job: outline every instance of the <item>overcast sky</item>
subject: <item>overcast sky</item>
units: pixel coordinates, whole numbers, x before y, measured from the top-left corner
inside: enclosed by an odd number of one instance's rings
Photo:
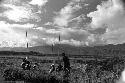
[[[1,0],[0,5],[0,47],[22,47],[26,46],[26,42],[28,41],[31,47],[32,46],[36,46],[50,44],[55,44],[59,43],[58,39],[59,33],[61,37],[61,39],[60,43],[64,44],[68,44],[78,46],[84,45],[82,46],[90,45],[88,46],[94,45],[115,44],[121,44],[125,42],[125,7],[124,0],[72,0]],[[25,32],[28,31],[28,35],[27,39],[25,36]]]

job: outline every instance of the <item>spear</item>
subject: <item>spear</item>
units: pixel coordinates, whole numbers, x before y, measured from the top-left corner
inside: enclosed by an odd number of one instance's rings
[[[52,43],[52,45],[52,55],[53,53],[54,48],[53,50],[54,47]]]
[[[28,32],[26,30],[26,41],[28,36]],[[25,42],[27,42],[27,47],[26,45],[27,49],[29,47],[28,42],[28,41]]]
[[[61,39],[60,37],[60,33],[59,35],[59,43]]]
[[[59,43],[58,52],[58,59],[59,61],[59,57],[60,45],[60,39],[61,41],[60,33],[58,39]]]
[[[26,30],[26,32],[26,39],[28,35],[27,32]]]
[[[27,49],[29,45],[28,46],[28,41],[27,44]]]

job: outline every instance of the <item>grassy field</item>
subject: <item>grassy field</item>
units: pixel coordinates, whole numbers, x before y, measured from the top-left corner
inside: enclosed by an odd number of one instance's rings
[[[64,72],[63,71],[59,72],[54,72],[51,74],[49,74],[49,70],[50,66],[53,62],[56,62],[57,64],[58,57],[33,57],[35,56],[29,57],[29,61],[31,61],[33,65],[36,61],[39,65],[40,66],[36,69],[26,70],[24,70],[21,68],[22,58],[26,56],[1,56],[0,59],[0,83],[116,83],[116,82],[120,77],[121,73],[123,70],[125,66],[125,64],[123,63],[119,63],[114,65],[113,67],[113,71],[111,71],[100,69],[100,65],[93,65],[93,64],[97,64],[91,61],[95,59],[87,59],[90,60],[89,62],[93,63],[92,65],[87,65],[86,67],[84,61],[86,61],[85,59],[81,58],[70,58],[71,68],[70,74],[69,77],[65,78],[64,76]]]

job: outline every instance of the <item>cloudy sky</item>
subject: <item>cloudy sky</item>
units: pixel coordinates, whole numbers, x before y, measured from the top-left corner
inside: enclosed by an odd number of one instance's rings
[[[110,44],[120,44],[125,43],[125,5],[125,1],[123,0],[0,0],[0,47],[22,47],[26,46],[26,42],[29,42],[30,46],[36,46],[50,44],[55,44],[59,43],[58,39],[59,33],[61,38],[60,43],[64,44],[68,44],[77,46],[81,46],[81,45],[85,46],[89,45],[90,46]],[[28,34],[28,36],[26,39],[25,34],[27,30]]]

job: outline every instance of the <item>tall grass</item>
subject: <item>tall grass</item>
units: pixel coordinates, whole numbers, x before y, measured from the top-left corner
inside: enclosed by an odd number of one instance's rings
[[[44,71],[38,72],[40,71],[36,71],[24,70],[26,71],[17,69],[9,68],[7,69],[5,69],[3,77],[5,78],[5,81],[25,81],[27,83],[63,83],[62,80],[56,78],[55,76],[51,75],[50,75]]]
[[[10,61],[11,64],[9,64],[9,61],[7,63],[7,60],[9,60],[10,59],[6,59],[4,62],[6,63],[4,64],[5,65],[1,64],[0,63],[0,67],[4,68],[3,76],[6,82],[7,81],[24,81],[28,83],[116,83],[117,80],[119,80],[121,73],[123,70],[125,66],[125,64],[123,63],[115,64],[117,65],[113,66],[113,71],[109,71],[100,69],[100,66],[99,65],[93,66],[95,65],[84,66],[84,63],[81,63],[80,61],[79,65],[82,65],[83,66],[75,67],[78,66],[78,64],[79,63],[72,63],[72,67],[73,66],[70,72],[69,77],[65,78],[64,77],[64,73],[63,71],[59,72],[54,72],[51,74],[48,73],[48,70],[51,63],[50,62],[46,63],[44,62],[45,60],[44,61],[40,61],[39,66],[40,64],[40,69],[38,70],[23,70],[19,67],[19,63],[17,61],[16,63],[12,62],[13,60]],[[16,60],[20,62],[22,61],[18,60]],[[87,67],[88,68],[90,69],[88,71]],[[85,68],[86,66],[87,68]]]

